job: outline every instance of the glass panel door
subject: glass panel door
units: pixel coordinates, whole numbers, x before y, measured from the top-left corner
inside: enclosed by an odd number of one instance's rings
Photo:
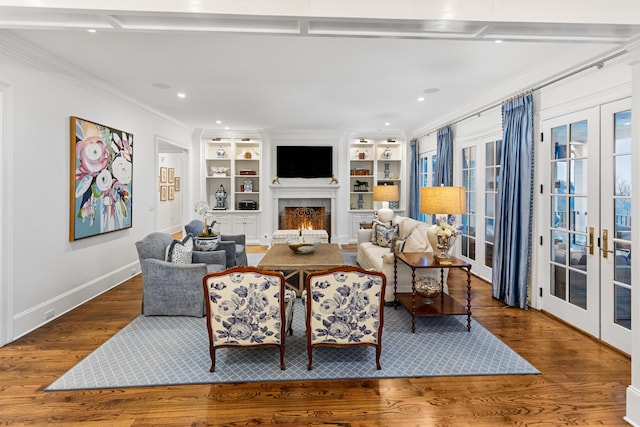
[[[602,313],[601,339],[630,354],[631,350],[631,227],[631,207],[632,185],[631,173],[632,163],[631,118],[631,103],[628,99],[602,106],[602,140],[601,148],[602,170],[602,218],[601,253],[602,272],[601,283]]]
[[[544,133],[543,148],[546,155],[549,192],[544,191],[543,206],[547,208],[548,215],[546,219],[547,237],[543,236],[542,253],[545,260],[543,266],[543,283],[550,283],[546,288],[543,284],[542,304],[543,309],[627,353],[631,354],[631,207],[632,181],[631,100],[621,100],[580,112],[545,121],[543,125]]]
[[[543,280],[548,286],[543,292],[542,302],[545,310],[595,336],[599,336],[599,301],[598,288],[599,264],[598,255],[595,251],[595,228],[599,223],[599,183],[597,158],[599,139],[598,107],[585,111],[545,121],[543,147],[548,157],[550,176],[546,186],[548,196],[548,231],[543,238],[543,246],[546,250],[544,271],[549,280]],[[589,157],[590,153],[595,153],[595,160]]]

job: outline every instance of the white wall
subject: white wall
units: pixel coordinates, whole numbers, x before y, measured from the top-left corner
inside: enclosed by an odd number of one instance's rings
[[[139,270],[134,243],[156,228],[154,211],[157,201],[157,182],[155,137],[159,135],[190,146],[191,133],[188,129],[103,91],[78,85],[65,77],[57,76],[49,70],[40,70],[0,54],[0,85],[9,87],[12,94],[11,109],[13,138],[3,140],[3,171],[9,164],[13,173],[3,181],[2,196],[3,217],[13,217],[11,224],[3,223],[3,254],[10,253],[10,257],[4,256],[3,284],[5,303],[13,309],[8,318],[3,318],[6,333],[3,340],[10,341],[43,324],[51,316],[56,317],[119,283]],[[132,228],[73,242],[69,242],[70,142],[68,118],[73,115],[127,131],[134,135],[134,143]]]

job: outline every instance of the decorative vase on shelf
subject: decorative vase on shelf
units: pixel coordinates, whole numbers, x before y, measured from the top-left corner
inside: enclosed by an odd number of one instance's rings
[[[384,159],[389,160],[391,158],[392,154],[392,153],[391,149],[387,147],[384,151],[383,153]]]
[[[390,167],[388,162],[385,162],[384,165],[384,179],[389,179],[390,177]]]
[[[216,153],[218,158],[221,159],[225,157],[226,153],[224,149],[220,146],[217,150]]]

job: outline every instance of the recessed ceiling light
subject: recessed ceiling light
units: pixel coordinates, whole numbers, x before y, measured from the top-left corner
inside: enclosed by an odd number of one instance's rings
[[[186,98],[186,94],[182,92],[181,92],[177,94],[177,97],[180,98]]]
[[[389,126],[392,124],[389,122],[385,122],[385,126]]]
[[[424,97],[420,97],[418,98],[417,99],[418,102],[422,102],[426,99]]]
[[[216,120],[215,124],[216,122],[216,124],[220,124],[223,122],[220,120]]]
[[[87,29],[87,32],[91,33],[95,33],[97,32],[96,29]]]
[[[504,40],[499,39],[497,39],[493,41],[497,44],[504,42],[502,41]]]
[[[226,127],[223,129],[228,130],[230,129],[229,126],[224,126]]]

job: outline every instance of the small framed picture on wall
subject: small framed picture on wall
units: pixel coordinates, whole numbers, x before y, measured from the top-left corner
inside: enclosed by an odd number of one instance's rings
[[[168,174],[167,181],[168,183],[172,183],[174,182],[175,174],[175,169],[173,168],[168,168]]]
[[[160,188],[160,201],[166,201],[168,196],[168,192],[167,187],[166,185],[161,185]]]
[[[177,191],[178,193],[181,189],[181,178],[179,177],[175,177],[174,185],[176,193]]]
[[[174,187],[173,185],[169,185],[168,188],[168,200],[174,200]]]
[[[162,183],[166,183],[167,181],[167,168],[165,167],[160,167],[160,182]]]

